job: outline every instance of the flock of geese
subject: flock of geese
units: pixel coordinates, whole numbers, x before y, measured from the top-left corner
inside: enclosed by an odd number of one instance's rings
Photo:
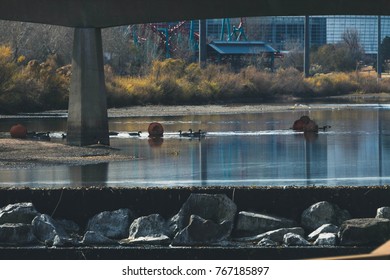
[[[198,138],[202,138],[206,136],[206,132],[200,129],[194,133],[192,129],[189,129],[188,132],[182,132],[182,130],[179,130],[179,136],[181,137]]]
[[[198,131],[194,131],[191,129],[187,130],[189,131],[184,132],[181,130],[177,131],[179,132],[179,137],[194,138],[203,138],[206,136],[206,132],[199,129]],[[38,138],[39,138],[44,135],[45,139],[41,138],[40,140],[49,140],[50,138],[49,133],[51,132],[41,133],[36,133],[34,132],[37,137]],[[139,131],[137,132],[129,132],[128,134],[129,136],[138,137],[136,136],[140,137],[142,132],[143,131]],[[110,131],[109,134],[109,136],[117,136],[119,133],[120,132]],[[66,138],[66,134],[62,134],[62,138]]]

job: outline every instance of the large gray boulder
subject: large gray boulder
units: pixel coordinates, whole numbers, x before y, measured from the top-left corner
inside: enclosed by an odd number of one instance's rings
[[[172,245],[194,245],[211,244],[218,243],[225,240],[229,235],[229,231],[231,230],[231,226],[230,222],[226,221],[218,224],[211,220],[206,220],[199,216],[195,215],[191,215],[190,220],[188,226],[176,234],[173,240]]]
[[[163,245],[171,243],[171,240],[169,236],[169,229],[166,221],[161,215],[157,214],[150,214],[152,215],[144,216],[140,217],[134,220],[130,226],[129,233],[129,238],[120,240],[120,244],[125,245],[147,244],[152,245]]]
[[[250,212],[242,211],[238,213],[237,220],[235,227],[235,236],[251,236],[256,235],[272,230],[283,228],[289,228],[294,227],[298,224],[293,220],[288,219],[272,215]]]
[[[0,244],[9,245],[25,245],[30,244],[37,243],[38,241],[33,233],[33,229],[31,224],[17,223],[8,223],[0,225]]]
[[[86,231],[92,231],[100,234],[106,237],[113,239],[119,239],[126,238],[129,233],[129,227],[131,223],[134,219],[134,215],[129,209],[123,208],[125,209],[120,209],[113,211],[105,211],[98,214],[91,218],[88,222],[87,226]]]
[[[390,239],[390,220],[382,218],[362,218],[358,219],[354,219],[348,220],[343,223],[340,228],[339,235],[341,245],[377,245],[381,244]]]
[[[326,201],[322,201],[312,205],[305,210],[303,212],[301,216],[301,223],[304,228],[312,231],[324,224],[333,224],[339,226],[346,220],[350,219],[351,216],[347,210],[340,209],[337,205],[330,203]]]
[[[390,219],[390,207],[382,207],[377,209],[376,218],[383,218]]]
[[[129,235],[128,239],[134,239],[142,237],[156,237],[169,234],[168,233],[167,225],[165,219],[161,215],[157,214],[150,214],[152,215],[140,217],[134,220],[130,226],[129,231]]]
[[[26,202],[22,203],[10,204],[0,209],[0,224],[11,223],[19,223],[30,224],[35,217],[40,214],[35,208],[32,203],[28,202]]]
[[[48,245],[55,245],[53,240],[57,239],[56,240],[57,245],[63,245],[68,243],[72,243],[70,236],[66,232],[56,221],[46,214],[42,214],[34,218],[32,222],[34,235],[42,242]]]
[[[170,220],[170,231],[175,235],[173,244],[179,245],[206,244],[220,242],[227,239],[230,235],[232,230],[237,207],[226,195],[222,194],[213,195],[209,194],[191,194],[187,201],[183,205],[178,213]]]
[[[70,234],[74,235],[79,233],[80,232],[80,228],[79,225],[74,222],[75,221],[64,219],[59,219],[61,220],[56,220],[57,224],[58,224],[69,234]]]

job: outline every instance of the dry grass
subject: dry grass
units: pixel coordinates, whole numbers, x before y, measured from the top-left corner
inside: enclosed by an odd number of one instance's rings
[[[117,76],[110,67],[105,67],[106,85],[108,96],[108,106],[113,107],[120,107],[134,105],[160,104],[167,105],[190,104],[202,104],[237,101],[242,102],[260,102],[266,100],[276,100],[285,96],[294,96],[307,98],[342,95],[352,93],[367,93],[390,92],[390,79],[383,79],[378,82],[374,72],[360,73],[355,72],[345,73],[336,72],[325,74],[317,74],[312,77],[304,79],[301,72],[293,68],[280,69],[272,73],[249,66],[236,72],[226,65],[209,64],[202,69],[196,64],[187,64],[184,60],[176,59],[168,59],[161,61],[154,61],[148,74],[141,76]],[[54,56],[50,57],[43,64],[33,60],[27,63],[23,57],[13,58],[11,49],[6,46],[0,46],[0,114],[27,111],[38,111],[52,109],[66,109],[68,102],[70,75],[70,70],[59,70]]]

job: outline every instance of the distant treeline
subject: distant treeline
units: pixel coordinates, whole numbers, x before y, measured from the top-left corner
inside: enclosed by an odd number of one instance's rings
[[[147,73],[139,76],[121,75],[116,74],[112,67],[105,65],[105,72],[108,103],[109,107],[117,107],[152,104],[203,104],[233,102],[259,102],[277,100],[292,97],[311,98],[352,93],[358,92],[363,93],[390,92],[390,79],[382,79],[379,83],[375,76],[357,71],[347,72],[332,72],[325,74],[316,74],[309,78],[304,78],[301,72],[292,67],[279,69],[273,73],[250,66],[238,70],[233,70],[227,65],[208,64],[205,68],[200,68],[196,63],[190,63],[180,59],[153,60]],[[49,55],[45,62],[40,63],[35,60],[26,61],[24,56],[15,57],[13,50],[7,46],[0,46],[0,114],[7,114],[21,112],[30,112],[55,109],[66,109],[68,104],[69,88],[71,73],[70,65],[59,67],[55,55]]]

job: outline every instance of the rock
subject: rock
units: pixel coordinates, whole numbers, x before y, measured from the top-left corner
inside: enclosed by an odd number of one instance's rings
[[[119,243],[115,241],[104,236],[98,232],[91,231],[87,231],[84,235],[84,236],[81,242],[84,245],[115,245]]]
[[[190,218],[189,225],[179,232],[176,235],[173,240],[172,245],[194,245],[215,244],[219,242],[224,241],[229,235],[231,228],[231,222],[227,221],[222,221],[224,222],[218,224],[211,220],[207,220],[200,217],[196,215],[191,215]]]
[[[304,127],[304,132],[318,132],[319,128],[317,124],[312,120],[310,120]]]
[[[80,227],[75,222],[70,220],[63,219],[61,220],[56,220],[57,224],[58,224],[69,234],[75,234],[79,233],[80,229]]]
[[[296,131],[313,132],[318,132],[318,128],[319,129],[317,124],[307,116],[302,116],[302,117],[294,122],[292,129]]]
[[[390,220],[382,218],[363,218],[359,219],[354,219],[348,220],[343,223],[340,228],[339,235],[341,245],[377,245],[381,244],[390,239]]]
[[[54,242],[55,237],[58,236],[64,243],[68,243],[70,237],[62,227],[53,219],[49,215],[45,214],[42,214],[34,218],[32,222],[33,227],[33,231],[36,237],[41,241],[51,246]]]
[[[140,237],[133,239],[124,239],[120,241],[120,244],[123,245],[135,245],[139,244],[156,245],[167,245],[171,243],[171,238],[165,235],[160,235],[158,236],[154,236]]]
[[[32,203],[26,202],[22,203],[10,204],[0,209],[0,224],[11,223],[21,223],[30,224],[35,217],[40,214],[35,208]]]
[[[337,234],[335,233],[320,233],[314,243],[314,245],[323,246],[336,246],[337,242]]]
[[[324,224],[308,235],[308,240],[311,241],[317,239],[318,237],[321,233],[338,233],[339,229],[340,228],[332,224]]]
[[[382,208],[378,208],[377,211],[376,218],[383,218],[390,219],[390,207],[380,207]]]
[[[283,228],[290,228],[295,226],[298,224],[292,220],[271,215],[242,211],[238,215],[236,224],[235,229],[235,234],[238,236],[250,236],[256,235],[272,230]]]
[[[105,211],[98,214],[91,218],[88,223],[86,231],[93,231],[102,235],[109,238],[116,239],[120,239],[128,237],[130,223],[133,221],[134,217],[133,213],[128,209],[119,209],[114,211]]]
[[[311,244],[300,235],[292,233],[288,233],[284,235],[283,239],[283,243],[288,246],[310,246]]]
[[[268,238],[264,238],[260,240],[257,244],[258,246],[269,247],[277,246],[278,244],[278,243]]]
[[[152,215],[140,217],[134,220],[131,225],[129,231],[129,239],[134,239],[142,237],[156,237],[168,234],[167,233],[167,227],[165,219],[161,215],[157,214],[152,214]]]
[[[341,225],[343,221],[350,219],[350,215],[348,211],[340,209],[337,205],[330,203],[326,201],[322,201],[315,204],[303,211],[301,218],[301,223],[304,228],[312,231],[324,224],[333,224],[337,226]]]
[[[249,242],[258,241],[264,239],[264,238],[269,239],[275,242],[281,243],[283,240],[284,235],[288,233],[292,233],[297,234],[303,236],[304,234],[304,229],[300,227],[296,227],[292,228],[283,228],[266,232],[255,236],[239,238],[235,239],[237,241],[245,242]]]
[[[189,244],[212,243],[219,242],[230,236],[233,226],[234,218],[236,213],[237,207],[226,195],[222,194],[213,195],[209,194],[191,194],[188,199],[183,205],[180,210],[170,221],[170,230],[172,234],[176,234],[174,243],[179,244]]]
[[[37,243],[38,241],[33,233],[33,229],[31,224],[15,223],[6,223],[1,225],[0,226],[0,244],[15,245],[23,245]]]

